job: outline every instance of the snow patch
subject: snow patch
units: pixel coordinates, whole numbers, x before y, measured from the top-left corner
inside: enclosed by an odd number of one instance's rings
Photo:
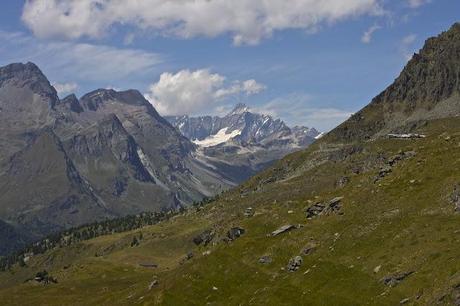
[[[242,130],[235,130],[227,134],[228,127],[227,127],[220,130],[214,135],[209,136],[206,138],[202,140],[194,140],[193,142],[198,145],[202,147],[211,147],[226,142],[231,139],[241,134]]]
[[[323,137],[324,135],[324,133],[322,133],[318,134],[315,138],[315,139],[319,139]]]
[[[169,190],[169,189],[155,174],[151,166],[151,164],[148,158],[145,154],[142,149],[138,147],[137,149],[137,153],[142,164],[146,169],[150,175],[154,180],[156,184],[163,188],[167,190]]]

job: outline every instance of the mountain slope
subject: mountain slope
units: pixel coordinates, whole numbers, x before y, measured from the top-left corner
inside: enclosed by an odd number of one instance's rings
[[[219,305],[390,305],[405,304],[428,305],[458,305],[460,301],[459,187],[460,153],[458,149],[460,138],[460,109],[452,108],[433,119],[426,117],[428,104],[434,109],[447,102],[451,106],[458,102],[458,88],[441,98],[436,94],[424,96],[398,123],[382,120],[371,126],[369,119],[359,122],[354,117],[305,150],[288,156],[271,168],[205,206],[199,206],[173,218],[139,230],[101,237],[50,250],[44,254],[32,256],[25,267],[16,266],[10,271],[0,274],[0,295],[7,305],[32,305],[36,303],[90,305],[106,304]],[[428,41],[421,54],[432,48],[445,48],[445,37],[453,37],[457,40],[460,27],[456,25],[439,37]],[[45,268],[60,282],[44,286],[33,281],[23,282]],[[418,84],[431,69],[431,65],[421,65],[418,72],[407,70],[410,83]],[[459,70],[460,44],[452,44],[455,48],[449,51],[449,62],[457,63],[448,69]],[[421,138],[386,138],[386,132],[410,132],[426,135]],[[368,107],[360,112],[369,118],[368,109],[392,109],[386,101],[385,105]],[[404,98],[403,90],[392,85],[386,92],[390,97],[399,93]],[[447,81],[451,78],[438,71],[432,78]],[[424,115],[420,122],[413,119],[412,114],[419,111]],[[138,246],[129,243],[142,232],[142,238]],[[459,84],[460,74],[452,77],[453,84]],[[406,102],[394,100],[396,104],[406,108]],[[385,118],[384,114],[376,114],[374,118]],[[432,59],[439,62],[441,54]]]
[[[60,101],[55,91],[38,67],[32,63],[22,64],[13,64],[0,68],[0,218],[35,237],[40,237],[55,231],[93,221],[142,212],[176,209],[220,192],[235,184],[219,173],[203,164],[192,155],[196,146],[183,136],[154,110],[153,106],[136,90],[119,91],[99,89],[85,95],[79,100],[73,94]],[[15,248],[14,241],[8,239],[11,249]]]

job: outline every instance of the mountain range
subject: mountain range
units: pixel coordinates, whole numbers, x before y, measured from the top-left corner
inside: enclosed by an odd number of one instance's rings
[[[79,99],[73,94],[62,99],[38,67],[32,63],[16,63],[0,68],[0,221],[2,253],[51,233],[90,222],[149,211],[175,210],[219,193],[238,184],[283,156],[312,142],[316,131],[310,130],[305,133],[289,129],[282,121],[243,110],[241,105],[225,118],[212,117],[194,118],[182,117],[173,122],[178,130],[157,113],[153,106],[136,90],[118,91],[107,89],[99,89],[84,95]],[[202,145],[211,138],[217,139],[221,133],[226,140],[215,145]],[[181,124],[187,124],[188,132],[181,128]]]
[[[233,110],[223,117],[213,116],[190,117],[186,116],[173,116],[165,117],[171,124],[179,130],[181,134],[197,145],[197,149],[194,153],[195,157],[215,169],[221,169],[219,173],[224,173],[229,180],[237,183],[241,183],[258,172],[264,169],[288,154],[305,148],[321,135],[316,129],[300,126],[289,128],[281,119],[274,119],[272,116],[251,111],[246,105],[239,103]]]

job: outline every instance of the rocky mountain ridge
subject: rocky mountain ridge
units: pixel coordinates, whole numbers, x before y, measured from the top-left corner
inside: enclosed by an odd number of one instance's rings
[[[297,126],[291,129],[282,120],[273,118],[272,116],[251,111],[249,107],[244,104],[239,103],[226,115],[222,117],[216,116],[208,116],[190,117],[186,115],[182,116],[169,116],[165,118],[180,131],[183,135],[191,140],[200,142],[208,138],[216,135],[224,129],[226,135],[233,134],[234,136],[227,140],[231,140],[248,145],[265,145],[269,146],[273,141],[283,139],[283,145],[293,145],[291,146],[312,142],[320,133],[314,128],[303,127]]]
[[[308,147],[320,134],[316,129],[297,126],[293,128],[288,127],[282,120],[273,118],[272,116],[251,111],[246,105],[240,103],[235,106],[233,110],[223,117],[215,116],[205,116],[197,117],[181,116],[165,117],[183,135],[197,145],[197,149],[194,154],[199,159],[214,168],[221,169],[227,176],[229,180],[240,183],[288,154]]]
[[[35,238],[64,228],[107,218],[142,212],[175,209],[214,195],[236,184],[192,156],[196,146],[182,135],[155,111],[152,105],[136,90],[119,91],[99,89],[85,95],[79,99],[74,94],[60,100],[55,90],[37,66],[32,63],[23,64],[17,63],[0,68],[0,203],[0,219],[21,232],[30,233]]]

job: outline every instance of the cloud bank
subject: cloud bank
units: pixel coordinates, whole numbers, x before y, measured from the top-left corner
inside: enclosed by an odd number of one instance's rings
[[[263,39],[272,36],[275,32],[290,29],[313,31],[322,26],[362,15],[381,15],[383,11],[379,0],[292,0],[288,1],[272,0],[170,0],[138,0],[134,1],[116,0],[27,0],[23,8],[22,19],[38,38],[58,38],[75,39],[83,37],[94,38],[103,37],[117,25],[129,25],[161,35],[188,38],[200,36],[213,37],[225,34],[231,35],[235,45],[247,44],[252,45],[259,43]]]
[[[265,86],[252,79],[244,81],[234,81],[228,84],[225,77],[216,73],[211,73],[208,69],[195,70],[197,71],[181,70],[175,74],[169,73],[165,73],[161,74],[159,81],[150,86],[149,91],[145,96],[162,115],[181,115],[186,114],[209,113],[214,109],[222,105],[218,104],[228,98],[242,95],[249,96],[259,93],[265,89]]]

